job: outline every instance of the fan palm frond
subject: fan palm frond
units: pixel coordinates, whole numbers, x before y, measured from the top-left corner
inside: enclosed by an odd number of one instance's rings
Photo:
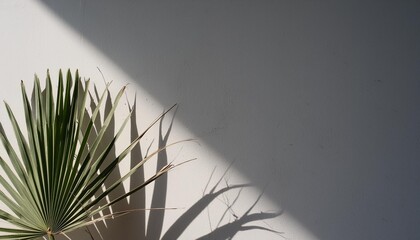
[[[118,187],[148,160],[162,149],[156,151],[140,161],[125,175],[103,188],[105,182],[113,171],[118,170],[118,163],[127,156],[153,124],[157,122],[167,111],[156,120],[118,155],[111,162],[106,160],[130,117],[129,113],[111,141],[104,142],[104,134],[108,127],[126,87],[119,91],[108,114],[105,118],[93,142],[89,138],[92,131],[102,103],[106,97],[108,85],[100,97],[95,108],[89,114],[85,107],[89,92],[90,80],[82,81],[77,71],[74,78],[69,70],[64,78],[60,70],[57,90],[54,96],[51,78],[48,72],[45,87],[41,88],[39,79],[35,77],[31,102],[22,81],[21,85],[26,131],[21,128],[10,106],[6,103],[6,108],[17,144],[13,146],[0,123],[0,139],[7,154],[7,161],[0,156],[0,165],[6,176],[0,176],[0,183],[4,189],[0,193],[0,200],[7,208],[0,211],[0,219],[8,222],[14,226],[0,228],[0,239],[17,239],[21,240],[45,237],[52,240],[56,236],[92,224],[101,218],[99,213],[121,200],[144,187],[174,167],[173,165],[168,165],[163,168],[137,187],[118,197],[109,201],[102,201],[108,194]],[[83,122],[87,123],[86,127],[82,127]],[[97,147],[105,144],[105,148]]]

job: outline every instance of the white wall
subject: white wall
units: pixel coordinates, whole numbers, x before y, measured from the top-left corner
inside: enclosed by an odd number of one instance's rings
[[[418,107],[420,86],[420,47],[419,4],[415,1],[157,1],[0,1],[0,61],[2,68],[0,96],[19,109],[18,81],[22,79],[30,83],[34,72],[44,77],[47,68],[56,73],[61,68],[80,69],[81,73],[101,85],[102,79],[95,67],[100,67],[108,80],[114,80],[115,89],[130,82],[129,99],[137,92],[138,125],[140,129],[164,109],[177,101],[180,105],[170,139],[197,138],[202,146],[188,145],[170,151],[167,159],[179,161],[193,156],[200,159],[169,174],[166,207],[181,208],[165,212],[162,236],[182,214],[190,209],[193,216],[201,211],[189,208],[201,198],[214,166],[216,170],[209,185],[214,186],[231,161],[235,162],[224,178],[229,185],[251,182],[255,187],[242,190],[234,206],[221,223],[222,234],[235,234],[236,239],[279,239],[283,237],[294,239],[420,239],[420,232],[417,227],[420,217],[418,181],[420,166],[420,111]],[[234,202],[239,190],[232,189],[211,202],[203,212],[187,226],[180,239],[195,239],[210,232],[219,233],[215,228],[226,207],[225,202]],[[142,227],[139,220],[127,219],[115,220],[117,226],[134,239]],[[256,200],[264,188],[264,195],[252,211],[258,220],[244,225],[236,225],[234,214],[240,217]],[[285,233],[280,235],[267,231],[254,229],[246,231],[243,226],[258,225]],[[104,231],[105,239],[114,239],[122,233],[115,229]],[[275,212],[280,210],[282,214],[274,219],[266,219],[262,212]],[[156,130],[143,145],[158,137]],[[147,203],[153,189],[148,188]],[[1,121],[6,119],[2,108]]]

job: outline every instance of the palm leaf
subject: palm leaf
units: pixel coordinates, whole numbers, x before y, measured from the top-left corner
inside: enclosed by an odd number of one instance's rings
[[[0,239],[36,239],[44,237],[52,240],[57,235],[80,228],[101,220],[100,212],[144,187],[174,167],[172,164],[166,166],[137,187],[101,206],[97,205],[128,178],[148,160],[166,147],[159,149],[140,161],[125,175],[111,182],[106,189],[100,191],[106,181],[112,172],[118,170],[118,165],[131,151],[142,138],[147,131],[172,108],[162,114],[142,133],[111,161],[106,160],[131,116],[130,112],[112,140],[105,142],[104,134],[109,126],[125,88],[119,91],[108,114],[100,126],[96,126],[95,122],[108,91],[108,84],[90,115],[86,109],[86,102],[89,96],[89,80],[82,81],[77,71],[74,78],[69,70],[64,78],[60,70],[57,90],[54,96],[51,78],[48,71],[45,87],[42,89],[39,79],[35,76],[34,86],[32,90],[32,102],[22,81],[21,87],[26,131],[22,130],[10,106],[6,103],[6,108],[17,144],[15,149],[0,123],[0,139],[5,149],[9,162],[0,157],[0,166],[6,175],[0,177],[0,183],[4,190],[0,192],[0,200],[8,208],[0,211],[0,219],[10,223],[15,227],[6,227],[0,228]],[[95,138],[92,142],[88,140],[96,130]],[[105,144],[106,148],[101,148],[97,146]],[[82,123],[86,123],[86,127],[82,127]]]

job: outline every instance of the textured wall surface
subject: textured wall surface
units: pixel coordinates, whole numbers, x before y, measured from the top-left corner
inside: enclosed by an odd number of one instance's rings
[[[164,122],[160,140],[158,127],[151,133],[142,145],[143,155],[150,143],[168,142],[191,137],[198,139],[200,146],[187,144],[169,151],[147,169],[146,174],[165,161],[181,161],[195,156],[198,160],[177,169],[157,184],[158,188],[147,188],[145,204],[135,195],[129,203],[135,207],[176,207],[176,210],[146,212],[107,222],[108,229],[99,224],[105,239],[117,239],[119,235],[129,239],[149,238],[184,239],[208,238],[261,239],[420,239],[420,192],[418,186],[420,179],[420,5],[418,1],[269,1],[63,1],[19,1],[0,1],[0,61],[1,65],[0,96],[16,108],[20,108],[19,81],[23,79],[30,84],[34,72],[44,78],[47,67],[54,74],[61,68],[79,69],[82,75],[92,78],[100,87],[103,81],[97,67],[102,70],[107,80],[113,80],[115,90],[129,82],[128,97],[132,103],[137,92],[137,123],[131,126],[141,129],[164,109],[175,103],[179,103],[173,128],[169,129],[170,117]],[[81,231],[75,239],[89,239]],[[7,121],[2,107],[0,121]],[[239,187],[250,182],[252,187]]]

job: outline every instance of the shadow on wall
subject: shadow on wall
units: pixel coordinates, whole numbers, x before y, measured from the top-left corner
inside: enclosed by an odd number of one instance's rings
[[[224,177],[232,165],[230,165],[215,185],[200,199],[177,219],[166,232],[162,238],[162,240],[178,239],[199,214],[208,208],[211,203],[222,196],[229,191],[239,190],[235,199],[231,203],[226,201],[226,209],[214,229],[210,226],[212,230],[211,232],[196,239],[232,239],[238,232],[257,229],[274,233],[281,236],[282,232],[279,232],[267,227],[255,226],[249,225],[250,223],[255,222],[262,221],[280,216],[283,211],[272,213],[268,212],[250,213],[263,195],[264,192],[262,192],[252,206],[239,217],[234,211],[233,207],[239,198],[240,198],[242,189],[248,187],[252,187],[248,184],[238,184],[230,186],[226,183],[227,187],[219,187]],[[224,225],[220,226],[221,221],[230,213],[234,218],[234,220]],[[211,176],[204,191],[205,193],[211,180]],[[209,216],[209,224],[210,222],[210,213]]]
[[[254,226],[248,224],[280,216],[282,212],[263,212],[253,213],[253,209],[262,196],[263,192],[249,209],[238,217],[232,208],[240,197],[243,188],[252,187],[248,184],[241,184],[223,187],[218,190],[219,186],[230,168],[230,166],[225,172],[211,190],[183,213],[171,226],[166,232],[162,231],[165,213],[168,176],[164,175],[154,182],[153,192],[151,201],[150,212],[147,219],[145,212],[147,208],[145,202],[145,188],[130,196],[130,201],[121,201],[112,207],[110,212],[103,212],[102,215],[117,214],[133,208],[134,212],[112,219],[106,219],[88,227],[68,234],[71,239],[118,239],[122,237],[127,240],[152,239],[178,239],[198,215],[202,214],[216,199],[220,199],[225,193],[239,189],[236,198],[231,202],[226,202],[226,209],[220,218],[216,227],[204,236],[196,236],[197,239],[229,239],[235,236],[239,231],[256,230],[267,231],[276,234],[283,234],[268,227]],[[164,117],[159,120],[159,137],[158,149],[165,149],[157,153],[156,172],[168,164],[168,159],[165,147],[169,137],[177,110],[175,108],[169,126],[165,131],[163,127]],[[131,142],[139,136],[137,121],[136,98],[132,107],[129,105],[128,113],[132,111],[131,124]],[[108,90],[103,117],[100,112],[94,124],[96,129],[101,129],[102,122],[108,115],[112,108],[112,101],[110,92]],[[144,154],[143,154],[139,143],[131,153],[131,168],[137,164],[138,160],[146,158],[153,143],[152,141]],[[115,119],[112,118],[107,131],[104,136],[103,146],[99,147],[98,152],[104,151],[107,143],[113,139],[115,134]],[[145,181],[144,167],[141,167],[130,179],[130,189],[133,189]],[[91,112],[96,109],[99,96],[95,85],[93,97],[90,93]],[[107,199],[116,199],[126,192],[121,184]],[[106,188],[108,182],[114,182],[121,177],[119,172],[112,172],[104,187]],[[88,141],[91,146],[98,133],[94,129]],[[234,215],[234,220],[227,223],[221,224],[228,214]],[[108,162],[117,156],[113,147]],[[85,119],[83,126],[86,130],[89,120]],[[213,216],[208,215],[209,221],[215,220]],[[209,187],[211,176],[205,190]],[[63,235],[57,239],[66,239]],[[90,116],[87,109],[86,116]],[[148,224],[146,229],[146,220]]]
[[[178,117],[193,133],[227,160],[241,162],[235,167],[261,189],[267,181],[272,183],[265,193],[320,239],[409,239],[420,238],[417,224],[420,220],[418,205],[420,198],[418,188],[420,165],[419,131],[420,111],[414,103],[420,102],[420,71],[418,67],[420,34],[418,29],[420,1],[323,1],[144,1],[86,1],[42,0],[44,4],[111,60],[163,105],[177,102],[187,111],[179,111]]]

